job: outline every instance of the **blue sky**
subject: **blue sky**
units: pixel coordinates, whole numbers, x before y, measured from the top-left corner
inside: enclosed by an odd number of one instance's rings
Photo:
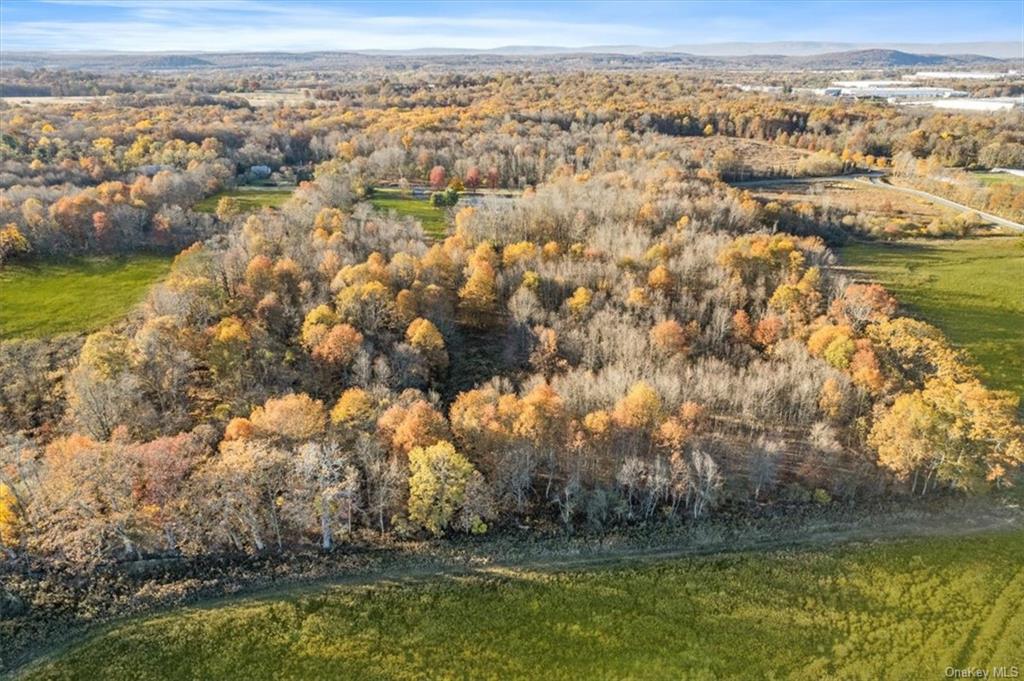
[[[507,45],[551,45],[571,47],[606,44],[634,44],[647,46],[736,41],[955,42],[1024,40],[1024,0],[879,1],[703,2],[315,2],[304,0],[1,0],[0,5],[0,42],[5,50],[216,51],[390,49],[426,47],[490,48]]]

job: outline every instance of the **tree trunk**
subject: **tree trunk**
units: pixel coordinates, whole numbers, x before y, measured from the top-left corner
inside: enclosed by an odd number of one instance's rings
[[[256,549],[261,552],[265,550],[265,545],[259,532],[257,519],[254,516],[251,511],[248,514],[248,520],[247,524],[252,535]]]
[[[271,524],[275,534],[276,543],[279,551],[283,550],[283,546],[277,510],[273,498],[271,498],[268,505],[270,510]]]
[[[333,538],[330,524],[329,505],[326,500],[321,498],[321,510],[320,514],[321,518],[322,548],[326,551],[330,551],[333,547]]]

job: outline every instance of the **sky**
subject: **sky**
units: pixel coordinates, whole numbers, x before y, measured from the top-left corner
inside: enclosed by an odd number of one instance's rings
[[[989,41],[1024,41],[1024,0],[817,1],[755,2],[725,0],[716,2],[532,2],[526,1],[358,2],[294,0],[1,0],[0,5],[0,47],[4,51],[46,50],[73,51],[290,51],[440,48],[484,49],[512,45],[575,47],[624,44],[661,47],[677,44],[724,42],[807,41],[927,43]]]

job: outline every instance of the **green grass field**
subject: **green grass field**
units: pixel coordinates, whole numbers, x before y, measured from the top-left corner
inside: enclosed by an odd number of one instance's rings
[[[8,265],[0,271],[0,339],[39,337],[68,332],[85,332],[95,330],[119,319],[132,307],[142,300],[148,288],[168,272],[171,264],[171,257],[156,255],[135,255],[130,257],[98,257]]]
[[[364,586],[337,586],[220,603],[122,623],[99,633],[23,675],[28,679],[250,679],[770,679],[942,679],[947,667],[1024,665],[1024,533],[842,547],[830,550],[772,552],[674,560],[576,572],[521,572]]]
[[[205,198],[195,205],[195,210],[201,212],[214,213],[221,198],[225,196],[233,197],[238,199],[242,212],[251,212],[259,210],[264,207],[278,208],[286,202],[294,191],[294,187],[257,187],[255,188],[237,188],[232,190],[221,192]]]
[[[978,172],[971,173],[971,177],[979,180],[983,183],[989,185],[1003,183],[1010,183],[1019,186],[1024,187],[1024,177],[1007,173],[993,173]]]
[[[436,239],[443,239],[447,234],[448,225],[446,209],[432,207],[427,200],[409,197],[394,189],[376,189],[370,200],[373,206],[380,210],[387,211],[393,211],[401,216],[410,216],[420,221],[424,231],[429,237]]]
[[[868,278],[879,281],[892,291],[909,312],[940,327],[956,345],[967,350],[984,369],[986,381],[992,387],[1016,391],[1024,397],[1024,240],[1020,237],[991,237],[942,241],[930,240],[858,243],[839,249],[840,260]]]

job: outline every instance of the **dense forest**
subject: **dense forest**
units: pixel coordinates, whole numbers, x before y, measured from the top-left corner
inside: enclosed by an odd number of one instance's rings
[[[513,525],[594,529],[662,519],[688,522],[722,510],[769,504],[855,503],[884,496],[974,493],[1014,483],[1024,458],[1016,395],[985,388],[976,369],[932,325],[900,315],[897,301],[878,285],[852,281],[834,267],[835,224],[783,214],[726,181],[754,177],[837,174],[857,168],[889,168],[910,180],[979,167],[1024,165],[1024,126],[1019,112],[967,115],[744,92],[707,78],[654,71],[555,74],[518,71],[324,82],[298,97],[256,107],[246,94],[270,83],[185,83],[168,90],[165,76],[127,76],[120,94],[79,105],[7,106],[1,110],[3,163],[0,173],[0,261],[155,250],[177,253],[170,273],[126,321],[82,338],[6,340],[0,349],[0,552],[88,564],[150,556],[275,551],[375,537],[483,533]],[[414,219],[376,210],[367,200],[383,188],[437,193],[453,225],[444,239],[430,239]],[[214,215],[196,209],[200,200],[257,178],[298,185],[283,207],[248,213],[222,198]],[[1014,184],[975,184],[960,199],[1018,220],[1024,213],[1024,193]],[[739,142],[755,144],[759,156],[736,153]]]

